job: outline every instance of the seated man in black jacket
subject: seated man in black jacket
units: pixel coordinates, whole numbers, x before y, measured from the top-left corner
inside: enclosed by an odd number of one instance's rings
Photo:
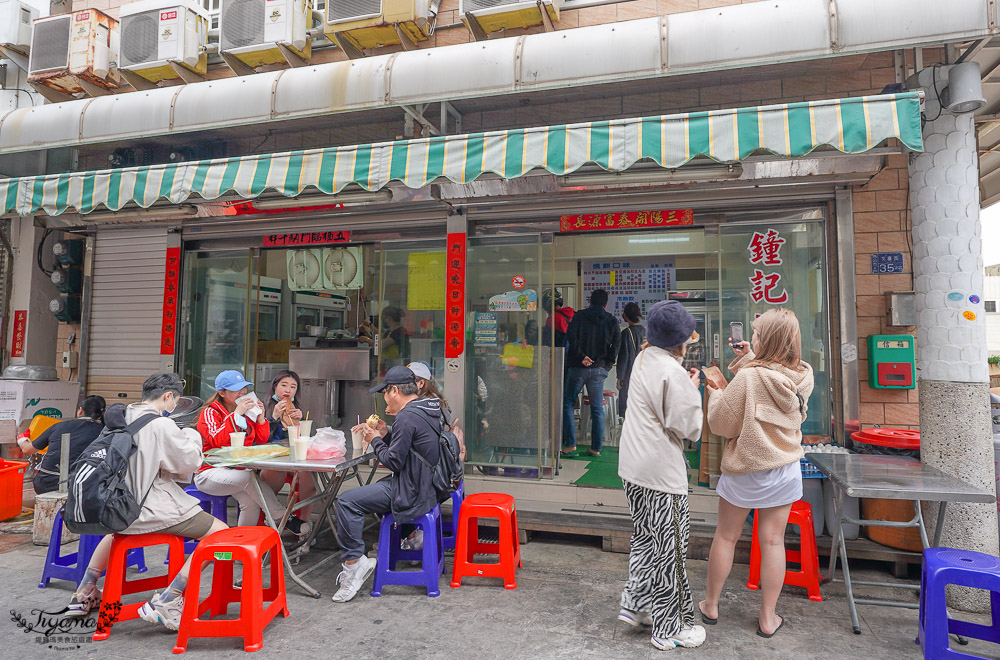
[[[396,522],[404,523],[427,513],[438,505],[429,465],[436,465],[439,459],[440,403],[437,398],[419,398],[415,374],[405,366],[395,366],[387,372],[382,383],[370,391],[383,393],[387,414],[396,415],[391,431],[382,420],[375,429],[365,423],[359,425],[364,432],[364,443],[371,446],[381,463],[393,473],[390,478],[351,490],[339,497],[337,507],[337,535],[342,548],[343,570],[338,577],[339,589],[331,599],[335,602],[346,602],[352,599],[375,569],[376,560],[365,556],[365,545],[362,537],[365,515],[392,513]],[[427,465],[414,456],[414,451],[427,460]]]

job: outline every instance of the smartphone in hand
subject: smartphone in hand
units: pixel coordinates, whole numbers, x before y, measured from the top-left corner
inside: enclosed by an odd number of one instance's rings
[[[731,328],[731,332],[732,344],[734,348],[741,349],[744,347],[743,324],[742,322],[733,322],[730,324]]]

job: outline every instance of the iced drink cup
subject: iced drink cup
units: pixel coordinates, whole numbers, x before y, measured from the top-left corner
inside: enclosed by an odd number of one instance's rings
[[[303,461],[307,459],[307,455],[309,442],[308,438],[302,437],[300,436],[291,441],[291,444],[293,459],[297,461]]]
[[[231,447],[237,448],[244,447],[246,432],[234,432],[230,434]]]
[[[352,457],[360,457],[364,453],[363,444],[364,433],[362,429],[356,430],[352,429]]]
[[[300,437],[306,438],[311,437],[311,432],[312,420],[300,420],[299,425],[298,423]]]

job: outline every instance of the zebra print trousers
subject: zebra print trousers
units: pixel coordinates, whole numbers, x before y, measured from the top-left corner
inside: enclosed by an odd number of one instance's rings
[[[633,611],[650,613],[653,622],[652,633],[662,639],[678,634],[682,629],[695,625],[695,614],[691,591],[686,572],[686,557],[689,539],[689,512],[687,496],[664,493],[623,481],[633,523],[629,564],[629,576],[621,598],[621,607]]]

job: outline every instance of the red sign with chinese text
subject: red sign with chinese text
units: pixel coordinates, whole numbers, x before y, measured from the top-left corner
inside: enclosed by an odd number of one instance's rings
[[[285,247],[350,242],[350,231],[325,231],[323,232],[291,233],[285,234],[274,234],[263,236],[263,247]]]
[[[466,264],[466,233],[449,233],[447,239],[446,288],[445,358],[457,358],[463,353],[465,337],[465,286]]]
[[[747,247],[750,263],[759,266],[781,266],[783,262],[780,252],[783,245],[787,242],[776,230],[768,228],[766,233],[754,232]],[[788,302],[789,296],[786,289],[780,286],[782,275],[776,272],[766,273],[759,268],[754,268],[753,274],[748,278],[752,286],[750,294],[752,300],[756,303],[764,302],[773,305],[780,305]]]
[[[24,347],[26,339],[26,310],[14,310],[13,323],[12,343],[10,357],[24,357]]]
[[[644,229],[668,226],[693,225],[693,209],[683,209],[681,210],[667,210],[575,215],[560,216],[560,231],[564,232],[581,231],[590,231],[614,229]]]
[[[180,269],[181,247],[169,247],[166,252],[164,292],[161,328],[161,355],[175,355],[175,339],[176,335]]]

